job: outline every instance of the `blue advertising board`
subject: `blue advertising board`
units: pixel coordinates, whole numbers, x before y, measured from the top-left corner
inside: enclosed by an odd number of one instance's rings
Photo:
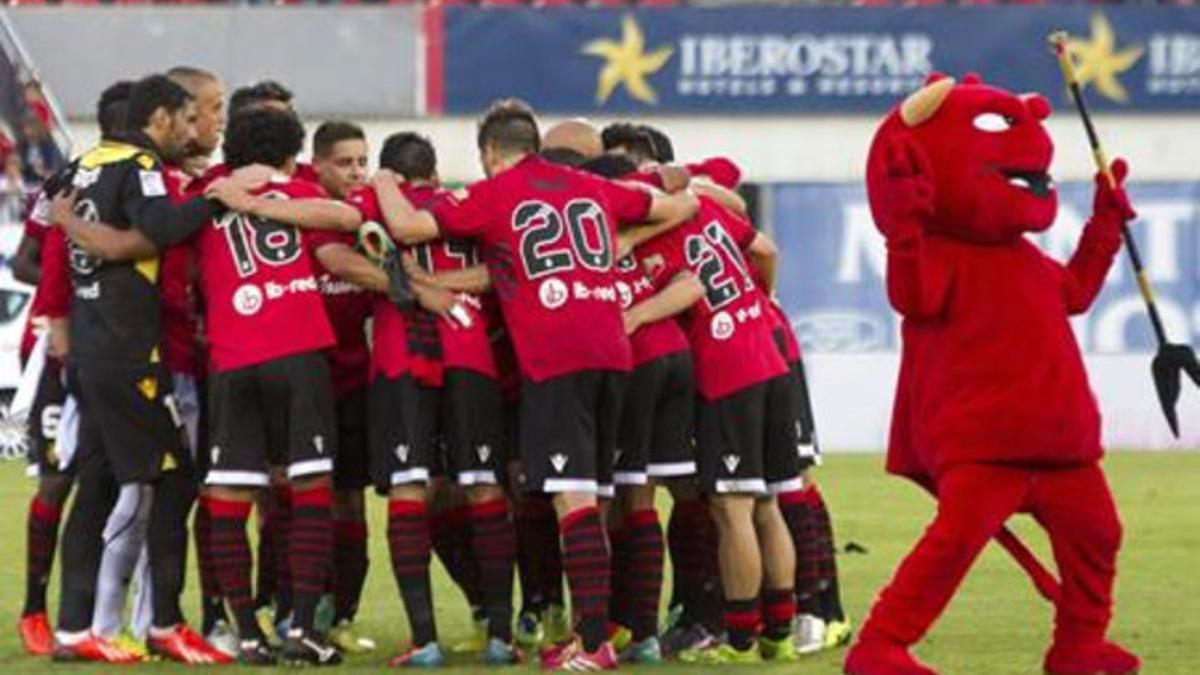
[[[874,227],[862,186],[850,184],[781,184],[768,187],[770,206],[763,226],[771,230],[782,253],[778,279],[780,299],[807,350],[845,352],[891,351],[898,348],[899,320],[887,303],[884,281],[886,255],[883,240]],[[1135,183],[1128,189],[1140,217],[1132,226],[1156,292],[1167,331],[1173,342],[1195,342],[1200,333],[1200,183]],[[1073,321],[1082,348],[1089,353],[1122,353],[1154,350],[1154,338],[1128,262],[1123,250],[1092,310]],[[1055,226],[1035,239],[1052,257],[1065,261],[1074,252],[1083,225],[1090,213],[1093,187],[1085,182],[1059,185],[1060,207]]]
[[[991,81],[1017,91],[1038,91],[1065,102],[1058,67],[1045,42],[1048,33],[1061,29],[1071,32],[1070,48],[1095,107],[1104,110],[1175,111],[1200,109],[1200,9],[1185,7],[1080,5],[1068,6],[893,7],[765,6],[644,8],[640,9],[448,7],[442,14],[439,57],[428,75],[432,112],[475,113],[498,97],[519,96],[545,112],[678,113],[769,113],[876,112],[886,110],[934,69],[956,75],[975,70]]]

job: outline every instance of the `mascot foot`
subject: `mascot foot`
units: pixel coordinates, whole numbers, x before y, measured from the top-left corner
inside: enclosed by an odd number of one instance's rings
[[[1139,657],[1125,649],[1111,642],[1103,642],[1092,645],[1055,644],[1047,653],[1044,662],[1045,672],[1049,675],[1136,675],[1141,669],[1141,661]]]
[[[875,640],[859,641],[848,653],[844,668],[845,675],[937,675],[936,671],[926,666],[913,657],[904,646],[883,640]]]

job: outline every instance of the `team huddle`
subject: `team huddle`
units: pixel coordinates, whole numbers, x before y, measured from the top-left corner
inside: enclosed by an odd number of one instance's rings
[[[392,666],[438,667],[451,649],[475,652],[489,665],[513,664],[533,654],[547,670],[608,670],[625,662],[754,663],[845,645],[851,630],[840,603],[829,514],[808,470],[820,461],[799,345],[773,294],[778,252],[749,221],[736,164],[725,158],[676,163],[669,137],[653,127],[622,122],[601,130],[577,119],[541,131],[533,111],[519,100],[499,100],[478,120],[477,145],[485,179],[455,191],[440,184],[435,145],[423,135],[402,131],[385,139],[372,176],[363,129],[345,122],[323,122],[313,135],[310,165],[297,162],[307,137],[286,89],[272,81],[237,89],[228,100],[215,74],[182,67],[105,89],[96,108],[102,140],[48,181],[28,219],[15,268],[38,287],[23,356],[33,387],[29,435],[39,485],[28,515],[28,583],[20,629],[27,651],[60,659],[131,663],[155,656],[183,663],[326,665],[376,646],[354,626],[368,567],[365,491],[372,486],[387,502],[386,541],[412,640]],[[476,634],[453,647],[439,640],[430,571],[435,552],[468,603]],[[190,541],[195,545],[202,601],[199,631],[190,627],[180,606]],[[46,588],[56,548],[62,558],[62,590],[54,629],[47,618]],[[660,616],[666,554],[673,564],[669,614]],[[672,496],[666,524],[655,507],[658,487]],[[75,496],[59,542],[59,516],[73,488]],[[257,551],[246,530],[256,512]]]

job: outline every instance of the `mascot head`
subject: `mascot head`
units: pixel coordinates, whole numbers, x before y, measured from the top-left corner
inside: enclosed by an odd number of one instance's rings
[[[905,134],[912,139],[928,159],[929,179],[934,189],[934,211],[927,227],[939,234],[977,243],[1003,243],[1028,232],[1040,232],[1051,226],[1057,209],[1057,195],[1048,172],[1054,148],[1042,121],[1051,113],[1050,104],[1041,94],[1017,94],[983,83],[978,75],[968,74],[961,83],[936,72],[927,79],[926,84],[889,113],[875,135],[869,155],[867,174],[868,193],[877,223],[884,212],[876,187],[886,173],[884,151],[892,139]]]

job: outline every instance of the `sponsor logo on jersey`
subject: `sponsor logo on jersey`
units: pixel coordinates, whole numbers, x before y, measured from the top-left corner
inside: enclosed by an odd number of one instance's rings
[[[539,290],[539,299],[545,308],[553,310],[560,308],[566,303],[569,297],[568,289],[565,283],[559,279],[555,278],[550,278],[541,283]]]
[[[477,447],[477,454],[481,463],[487,463],[491,455],[492,450],[489,445],[484,444]]]
[[[258,313],[262,309],[264,302],[263,292],[255,284],[244,284],[237,289],[233,296],[233,305],[235,310],[242,316],[251,316]]]
[[[742,459],[736,455],[725,455],[722,460],[729,474],[735,474]]]
[[[162,172],[154,171],[139,170],[139,179],[143,196],[148,198],[153,197],[162,197],[167,195],[167,190]]]
[[[400,444],[395,448],[395,453],[398,459],[402,463],[407,463],[410,451],[409,447],[405,444]]]
[[[735,331],[736,327],[734,320],[727,312],[722,311],[717,313],[712,317],[710,326],[713,338],[719,341],[723,341],[729,339]]]

